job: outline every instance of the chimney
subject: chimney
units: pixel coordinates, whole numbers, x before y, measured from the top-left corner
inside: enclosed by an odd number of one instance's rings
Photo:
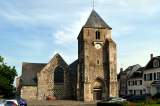
[[[123,72],[123,68],[120,68],[120,72]]]
[[[153,59],[153,54],[150,54],[150,58]]]

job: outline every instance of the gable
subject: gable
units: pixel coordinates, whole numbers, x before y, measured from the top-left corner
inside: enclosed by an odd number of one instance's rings
[[[159,56],[152,58],[148,63],[145,68],[146,69],[159,68],[160,68],[160,56]],[[154,64],[154,62],[158,62],[159,66],[155,67]]]
[[[56,54],[50,61],[42,70],[42,72],[48,71],[52,71],[54,69],[59,66],[65,69],[69,68],[68,67],[68,65],[64,60],[59,54]]]

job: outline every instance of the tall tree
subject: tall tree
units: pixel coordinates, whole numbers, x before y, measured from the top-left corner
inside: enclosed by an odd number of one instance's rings
[[[13,84],[15,77],[16,75],[17,77],[17,73],[15,67],[12,67],[8,65],[4,62],[4,59],[1,55],[0,58],[0,95],[4,95],[4,97],[8,97],[13,95],[13,92],[14,88]]]

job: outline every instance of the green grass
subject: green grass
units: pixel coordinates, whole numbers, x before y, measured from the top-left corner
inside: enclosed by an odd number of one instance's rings
[[[148,106],[160,106],[160,104],[148,104],[150,105],[145,105]]]

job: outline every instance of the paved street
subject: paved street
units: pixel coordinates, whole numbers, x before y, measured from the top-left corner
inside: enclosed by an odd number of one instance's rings
[[[28,106],[96,106],[96,104],[97,103],[93,102],[88,103],[80,101],[66,100],[58,100],[54,101],[28,101]]]

